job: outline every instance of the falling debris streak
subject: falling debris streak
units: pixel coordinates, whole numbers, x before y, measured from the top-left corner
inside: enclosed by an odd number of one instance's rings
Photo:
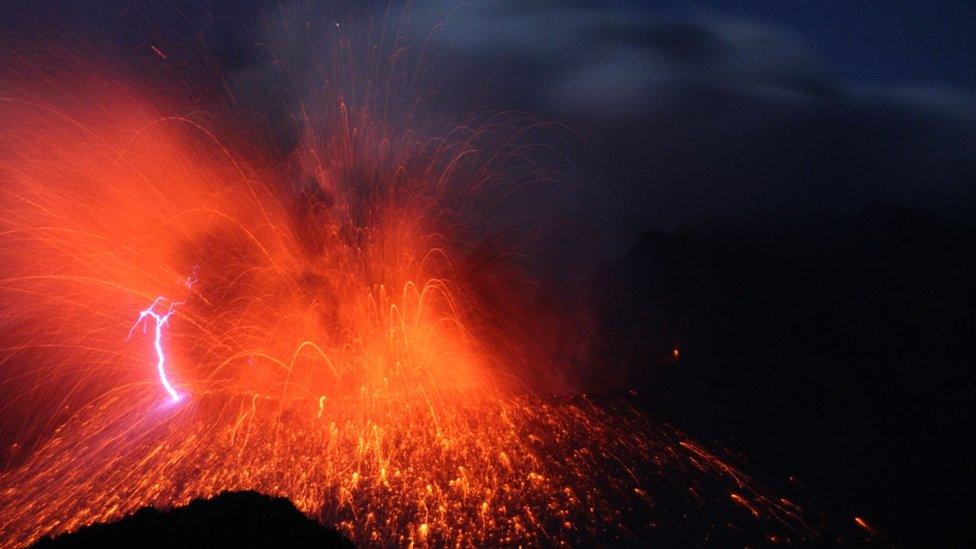
[[[284,156],[263,145],[271,133],[238,109],[216,105],[206,113],[182,105],[174,82],[191,91],[212,68],[178,64],[197,57],[178,44],[150,45],[161,74],[148,79],[120,78],[115,61],[77,47],[48,47],[3,61],[23,78],[0,99],[0,339],[0,444],[0,546],[11,547],[124,516],[143,506],[169,508],[228,490],[250,489],[289,498],[301,511],[364,545],[553,545],[597,540],[639,543],[671,530],[665,539],[819,541],[827,519],[800,509],[674,427],[646,416],[633,397],[589,397],[575,382],[552,342],[575,337],[532,263],[542,257],[532,238],[509,238],[501,227],[539,226],[539,218],[524,207],[533,191],[551,202],[570,168],[532,144],[533,135],[556,128],[519,113],[489,113],[434,138],[421,123],[419,75],[399,72],[422,63],[399,34],[357,53],[350,25],[326,16],[322,37],[302,50],[335,52],[329,63],[316,64],[293,108],[299,143]],[[134,331],[153,331],[153,353]]]

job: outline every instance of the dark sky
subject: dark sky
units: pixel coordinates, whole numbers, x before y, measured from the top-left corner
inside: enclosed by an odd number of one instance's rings
[[[976,101],[973,86],[976,63],[970,63],[974,7],[961,3],[861,2],[701,2],[693,4],[670,2],[499,2],[475,3],[454,13],[441,33],[441,45],[478,66],[498,67],[489,83],[471,87],[492,94],[479,100],[494,108],[522,108],[552,119],[579,121],[593,144],[592,155],[580,165],[580,178],[599,214],[597,224],[623,245],[648,227],[750,237],[821,231],[868,203],[878,201],[969,219],[976,213]]]
[[[898,0],[792,0],[787,2],[771,0],[727,0],[688,2],[669,1],[659,3],[672,13],[686,13],[691,9],[713,10],[733,16],[773,25],[789,27],[809,38],[813,44],[845,77],[880,84],[907,84],[921,82],[936,82],[969,87],[976,85],[976,62],[972,56],[976,42],[976,2],[969,0],[928,1]]]

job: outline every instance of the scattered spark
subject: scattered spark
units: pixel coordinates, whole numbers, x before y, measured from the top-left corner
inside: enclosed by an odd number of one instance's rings
[[[866,531],[873,536],[877,536],[878,534],[875,529],[868,524],[863,518],[855,516],[854,521],[857,525]]]

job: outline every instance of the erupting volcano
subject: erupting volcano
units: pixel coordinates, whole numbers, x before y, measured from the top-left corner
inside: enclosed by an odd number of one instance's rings
[[[497,545],[693,539],[773,542],[839,535],[826,519],[763,487],[733,465],[736,461],[641,413],[631,397],[588,397],[559,343],[580,337],[559,293],[548,288],[543,246],[564,211],[545,217],[532,204],[561,200],[571,174],[560,158],[532,136],[557,128],[517,113],[483,115],[435,135],[423,118],[428,95],[422,51],[398,36],[396,18],[353,29],[325,18],[285,34],[305,51],[332,53],[307,67],[273,64],[291,99],[286,117],[298,138],[283,154],[269,122],[235,102],[233,88],[200,47],[162,39],[139,49],[154,66],[150,79],[131,76],[124,62],[69,41],[16,45],[3,53],[8,86],[0,94],[0,364],[0,415],[5,462],[0,478],[0,543],[11,547],[125,515],[142,506],[171,507],[227,490],[249,489],[287,497],[304,513],[361,544]]]

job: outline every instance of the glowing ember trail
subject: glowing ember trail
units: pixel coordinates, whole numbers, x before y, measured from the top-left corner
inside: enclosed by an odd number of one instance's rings
[[[327,62],[311,63],[290,108],[297,143],[287,153],[275,152],[267,127],[233,100],[214,101],[204,112],[198,101],[227,92],[227,77],[179,60],[206,58],[183,43],[160,43],[151,78],[119,78],[125,65],[76,46],[27,48],[3,57],[5,73],[18,76],[0,99],[0,242],[0,444],[0,546],[14,547],[95,522],[114,520],[144,506],[169,507],[236,488],[289,497],[302,511],[364,545],[555,545],[564,543],[722,540],[753,545],[771,540],[817,541],[837,533],[822,515],[802,509],[739,471],[735,458],[687,439],[678,429],[648,419],[629,397],[593,398],[578,388],[560,342],[581,340],[537,269],[547,249],[532,201],[553,205],[568,167],[532,137],[555,129],[519,113],[489,114],[437,133],[420,124],[424,94],[403,38],[392,32],[362,42],[325,16],[319,33],[285,34],[302,52],[336,52]],[[124,335],[152,321],[159,382],[131,365],[145,362],[145,345]],[[179,407],[157,408],[160,382],[172,399],[194,395]],[[193,294],[178,302],[155,296],[179,296],[181,283]],[[273,65],[285,79],[283,53]],[[198,266],[205,276],[180,279]]]

